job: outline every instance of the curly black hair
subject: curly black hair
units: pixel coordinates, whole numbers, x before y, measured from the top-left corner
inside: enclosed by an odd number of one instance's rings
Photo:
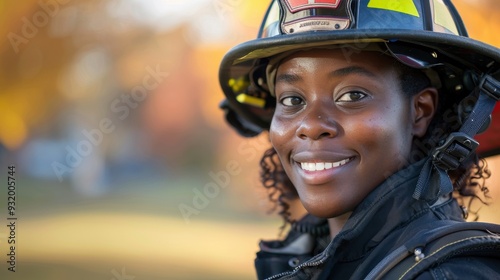
[[[462,118],[458,109],[463,106],[465,98],[472,98],[465,92],[461,94],[446,94],[442,89],[439,94],[439,104],[434,118],[429,127],[426,135],[420,139],[415,139],[410,158],[410,164],[428,156],[436,146],[442,144],[446,136],[460,128]],[[491,176],[491,172],[488,168],[486,161],[474,153],[456,169],[448,172],[454,188],[453,196],[457,199],[463,210],[466,219],[471,205],[476,199],[486,205],[489,197],[485,181]],[[283,221],[282,229],[293,222],[287,201],[298,198],[297,191],[285,172],[275,149],[271,147],[264,154],[260,162],[260,178],[263,185],[268,191],[268,197],[274,205],[272,212],[277,210]],[[416,94],[426,88],[431,86],[430,80],[426,74],[395,61],[395,66],[400,79],[402,92],[410,96]],[[477,219],[478,215],[473,212]]]

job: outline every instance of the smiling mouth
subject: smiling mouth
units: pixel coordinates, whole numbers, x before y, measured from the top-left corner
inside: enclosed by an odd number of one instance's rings
[[[339,161],[335,162],[301,162],[300,164],[302,169],[306,171],[319,171],[331,169],[337,167],[339,167],[346,164],[355,158],[353,157]]]

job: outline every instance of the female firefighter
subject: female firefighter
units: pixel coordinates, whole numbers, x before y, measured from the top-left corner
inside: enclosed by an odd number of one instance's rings
[[[491,115],[500,96],[500,51],[496,48],[470,39],[457,12],[450,1],[435,0],[421,1],[332,0],[326,1],[274,0],[270,5],[257,39],[235,46],[223,59],[220,70],[220,82],[227,99],[222,105],[229,123],[244,136],[253,136],[267,130],[272,147],[261,159],[263,185],[279,193],[278,201],[283,207],[282,215],[292,224],[285,240],[261,242],[255,263],[259,279],[341,279],[496,279],[500,278],[500,242],[497,225],[463,222],[467,210],[456,201],[465,196],[480,197],[486,190],[483,180],[491,174],[478,154],[479,143],[475,137],[497,121]],[[298,221],[289,219],[288,204],[297,196],[308,214]]]

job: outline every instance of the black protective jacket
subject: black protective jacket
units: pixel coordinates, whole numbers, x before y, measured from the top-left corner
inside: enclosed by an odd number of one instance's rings
[[[363,279],[386,256],[404,242],[422,230],[426,230],[434,222],[440,220],[462,221],[462,210],[450,195],[442,196],[433,205],[421,200],[417,200],[412,197],[423,162],[419,162],[400,171],[390,177],[367,196],[353,212],[341,232],[330,241],[327,235],[323,235],[321,230],[307,233],[302,228],[313,225],[317,228],[326,227],[324,221],[308,216],[299,222],[308,226],[294,227],[284,241],[264,241],[260,243],[261,251],[257,253],[256,266],[259,279],[264,279],[270,276],[274,279]],[[423,272],[417,279],[500,279],[500,260],[492,258],[469,257],[467,258],[452,258]]]

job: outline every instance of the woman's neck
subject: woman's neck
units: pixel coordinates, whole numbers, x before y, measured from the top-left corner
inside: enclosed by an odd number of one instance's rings
[[[329,226],[330,230],[330,235],[332,239],[341,231],[348,219],[352,213],[353,212],[348,212],[346,213],[341,215],[333,218],[329,218],[328,221]]]

